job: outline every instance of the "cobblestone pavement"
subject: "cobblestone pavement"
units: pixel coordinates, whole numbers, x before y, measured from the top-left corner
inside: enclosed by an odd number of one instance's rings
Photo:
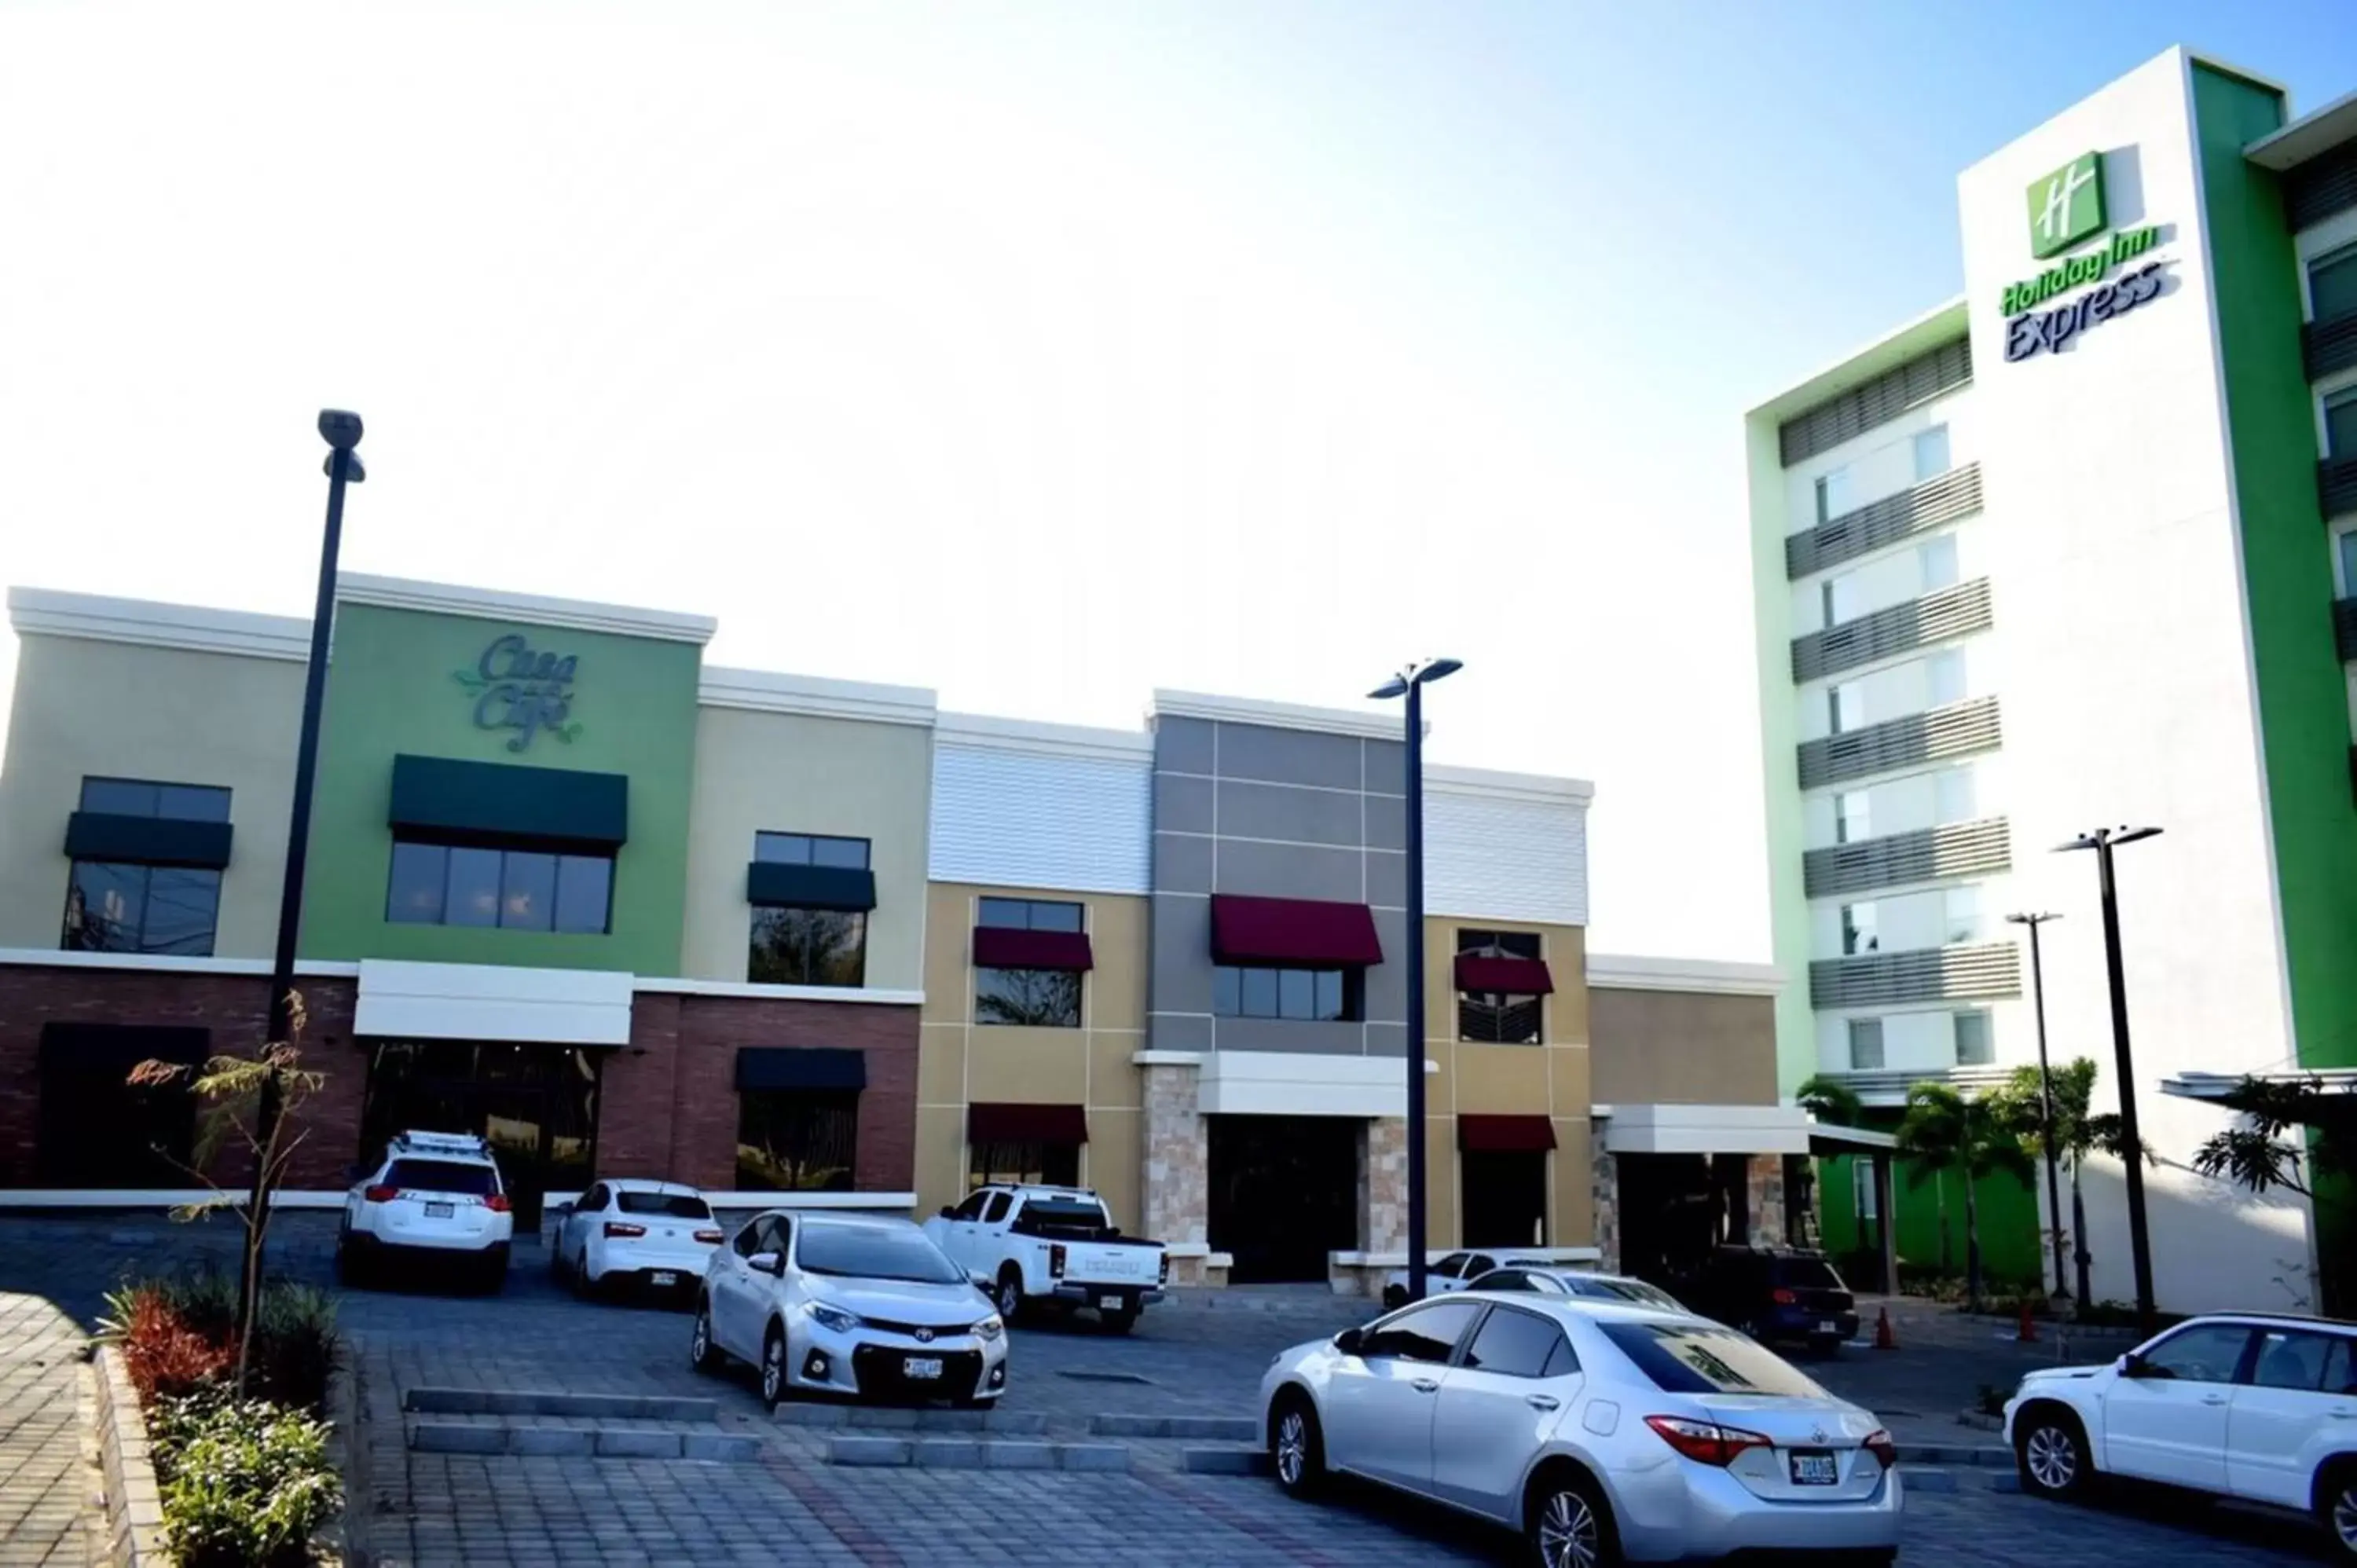
[[[81,1326],[40,1294],[0,1293],[0,1568],[81,1568],[92,1562],[102,1534],[95,1501],[100,1476],[90,1461],[90,1371],[80,1357],[85,1336]]]
[[[522,1251],[506,1292],[494,1298],[363,1292],[343,1296],[343,1322],[359,1353],[367,1466],[364,1543],[382,1564],[625,1564],[805,1562],[819,1564],[1165,1564],[1178,1557],[1201,1565],[1509,1563],[1514,1546],[1458,1518],[1356,1487],[1317,1508],[1287,1501],[1266,1480],[1180,1473],[1175,1443],[1138,1443],[1131,1474],[848,1468],[824,1463],[825,1431],[770,1422],[745,1379],[703,1379],[686,1367],[683,1311],[571,1300],[548,1280],[536,1249]],[[1250,1414],[1259,1377],[1275,1350],[1361,1319],[1365,1308],[1309,1290],[1208,1294],[1151,1310],[1127,1338],[1056,1321],[1017,1330],[1006,1411],[1041,1416],[1052,1438],[1083,1438],[1092,1414]],[[2242,1567],[2316,1562],[2314,1540],[2295,1525],[2238,1510],[2133,1497],[2098,1508],[2067,1509],[1986,1490],[1984,1472],[1956,1469],[1942,1492],[1924,1483],[1908,1498],[1905,1563],[1958,1568],[2050,1568],[2055,1562],[2136,1556]],[[423,1385],[697,1396],[717,1401],[723,1430],[759,1434],[761,1456],[753,1464],[414,1453],[407,1445],[399,1391]],[[1904,1442],[1990,1442],[1953,1420],[1980,1381],[2010,1382],[2026,1365],[2051,1363],[2062,1347],[2007,1345],[1988,1324],[1923,1319],[1894,1352],[1846,1351],[1810,1369],[1827,1384],[1878,1411]],[[235,1236],[138,1225],[108,1229],[0,1220],[0,1290],[34,1288],[89,1321],[103,1288],[131,1262],[147,1273],[227,1252]],[[299,1277],[328,1277],[326,1230],[300,1215],[278,1250],[278,1267]],[[2068,1348],[2077,1360],[2111,1355],[2109,1342]]]

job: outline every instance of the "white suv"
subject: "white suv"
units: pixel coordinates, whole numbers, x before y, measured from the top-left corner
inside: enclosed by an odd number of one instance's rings
[[[484,1139],[471,1134],[403,1132],[393,1137],[381,1164],[348,1192],[338,1240],[337,1264],[344,1283],[360,1285],[373,1278],[380,1264],[404,1252],[463,1263],[484,1289],[497,1290],[505,1280],[513,1230],[513,1214],[498,1166]]]
[[[2041,1369],[2026,1375],[2006,1410],[2007,1435],[2017,1455],[2024,1491],[2056,1499],[2080,1494],[2100,1472],[2310,1512],[2323,1526],[2341,1561],[2357,1562],[2357,1323],[2262,1314],[2226,1314],[2194,1317],[2104,1366]]]

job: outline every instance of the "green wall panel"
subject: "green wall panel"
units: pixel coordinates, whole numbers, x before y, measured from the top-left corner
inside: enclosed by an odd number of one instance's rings
[[[2049,1265],[2035,1189],[2016,1177],[1999,1174],[1982,1178],[1975,1189],[1985,1277],[1990,1280],[2033,1283]],[[1910,1183],[1906,1162],[1896,1163],[1893,1175],[1898,1253],[1903,1264],[1935,1267],[1939,1261],[1939,1197],[1929,1177],[1919,1187]],[[1852,1169],[1860,1157],[1842,1156],[1819,1162],[1822,1188],[1821,1235],[1824,1251],[1839,1259],[1870,1244],[1871,1235],[1862,1235],[1854,1210]],[[1945,1176],[1953,1271],[1961,1278],[1966,1260],[1963,1176],[1952,1172]]]
[[[679,972],[700,659],[696,645],[353,604],[339,607],[323,726],[302,940],[305,956],[333,961],[371,958],[621,970],[664,976]],[[392,840],[388,821],[393,757],[401,752],[486,763],[627,775],[629,839],[617,856],[610,931],[600,935],[389,923],[384,918]],[[490,696],[479,672],[488,649],[507,636],[520,636],[531,650],[575,660],[564,710],[534,712]],[[530,729],[481,726],[478,714],[492,720],[511,714],[534,721]],[[512,650],[492,655],[494,674],[512,667]]]
[[[2357,1066],[2357,809],[2351,800],[2348,692],[2331,629],[2331,560],[2315,488],[2318,457],[2312,394],[2302,366],[2298,264],[2276,175],[2246,162],[2241,148],[2284,123],[2277,93],[2196,63],[2192,86],[2262,736],[2295,1033],[2301,1064],[2312,1068]]]

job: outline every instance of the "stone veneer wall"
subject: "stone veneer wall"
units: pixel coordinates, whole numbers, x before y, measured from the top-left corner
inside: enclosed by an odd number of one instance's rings
[[[1406,1251],[1406,1125],[1404,1119],[1384,1117],[1367,1120],[1360,1152],[1359,1189],[1361,1200],[1360,1249],[1369,1252],[1384,1253]]]
[[[1785,1245],[1785,1187],[1782,1156],[1776,1155],[1754,1155],[1747,1162],[1747,1187],[1749,1244],[1758,1247],[1780,1247]]]
[[[1617,1156],[1606,1151],[1603,1125],[1591,1122],[1591,1184],[1594,1210],[1594,1242],[1599,1252],[1597,1268],[1603,1273],[1618,1273],[1620,1267]]]
[[[1169,1245],[1200,1249],[1206,1245],[1208,1200],[1207,1132],[1199,1111],[1198,1068],[1192,1064],[1152,1063],[1142,1066],[1144,1117],[1142,1189],[1146,1235]],[[1205,1256],[1200,1251],[1170,1258],[1169,1283],[1177,1286],[1207,1283]]]

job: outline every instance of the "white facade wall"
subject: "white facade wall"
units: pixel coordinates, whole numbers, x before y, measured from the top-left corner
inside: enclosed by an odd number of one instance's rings
[[[1424,811],[1426,910],[1429,914],[1585,927],[1588,918],[1586,824],[1589,790],[1585,784],[1427,768]]]
[[[1138,895],[1150,893],[1152,740],[1142,733],[1094,730],[943,714],[936,737],[933,763],[930,875],[932,881]]]

